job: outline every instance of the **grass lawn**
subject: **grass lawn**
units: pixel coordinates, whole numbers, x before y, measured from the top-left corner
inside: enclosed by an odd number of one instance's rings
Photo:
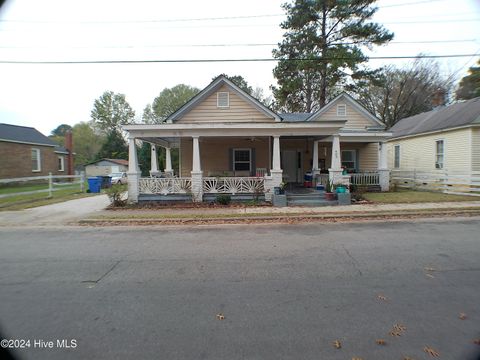
[[[400,203],[413,203],[436,202],[463,201],[473,201],[480,200],[480,197],[448,194],[434,192],[418,191],[404,190],[400,190],[395,192],[371,193],[366,193],[363,195],[365,199],[377,203],[387,204]]]
[[[60,187],[56,186],[53,187],[58,190],[52,192],[52,197],[48,199],[48,192],[12,196],[3,198],[0,198],[0,211],[5,210],[20,210],[40,206],[61,202],[69,200],[94,195],[92,194],[80,192],[78,183],[73,185],[67,185]],[[46,189],[48,189],[48,185],[42,184],[38,184],[36,185],[29,185],[10,187],[4,187],[0,188],[0,195],[5,194]]]

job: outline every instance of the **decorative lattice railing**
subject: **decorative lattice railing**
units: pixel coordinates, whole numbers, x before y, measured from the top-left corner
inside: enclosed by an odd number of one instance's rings
[[[249,194],[264,193],[264,177],[207,177],[203,179],[203,193],[222,193],[235,195],[236,194],[240,194],[247,193]]]
[[[364,186],[378,185],[380,184],[379,175],[379,173],[375,171],[368,171],[370,172],[366,172],[350,174],[350,183],[356,185],[366,185]]]
[[[139,181],[139,194],[160,194],[164,195],[171,194],[185,194],[191,192],[191,186],[192,182],[191,178],[151,178],[141,178]]]

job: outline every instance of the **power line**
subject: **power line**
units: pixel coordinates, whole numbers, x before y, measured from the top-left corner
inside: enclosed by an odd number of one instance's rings
[[[443,1],[445,0],[422,0],[424,1],[419,1],[406,3],[402,3],[396,4],[386,5],[379,7],[379,9],[393,7],[397,7],[414,5],[428,3]]]
[[[279,59],[269,58],[252,58],[248,59],[173,59],[151,60],[95,60],[73,61],[27,61],[5,60],[0,60],[0,63],[5,64],[124,64],[147,63],[204,63],[227,62],[265,62],[280,61]],[[434,58],[451,58],[470,57],[477,56],[477,54],[453,54],[451,55],[428,55],[406,56],[372,56],[367,58],[371,60],[408,59],[419,59],[423,58],[427,59]],[[282,59],[288,61],[318,61],[320,62],[338,60],[348,60],[352,59],[348,57],[338,58],[312,58]]]
[[[220,43],[218,44],[169,44],[147,45],[138,46],[136,45],[112,46],[8,46],[0,45],[0,48],[7,49],[46,49],[51,48],[58,49],[56,48],[65,49],[65,48],[72,49],[131,49],[154,48],[162,48],[203,47],[252,47],[273,46],[277,46],[277,43],[234,43],[232,44]],[[457,43],[476,42],[477,39],[453,39],[449,40],[431,40],[409,41],[391,41],[387,44],[425,44],[448,43]],[[374,42],[362,41],[357,42],[351,42],[333,43],[332,45],[368,44]]]

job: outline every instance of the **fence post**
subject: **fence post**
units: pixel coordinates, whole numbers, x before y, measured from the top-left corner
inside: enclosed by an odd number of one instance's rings
[[[52,197],[53,185],[53,179],[52,174],[50,171],[48,176],[49,190],[49,196],[47,197],[51,198]]]
[[[82,171],[80,175],[80,191],[83,193],[85,189],[84,188],[85,176],[85,172]]]

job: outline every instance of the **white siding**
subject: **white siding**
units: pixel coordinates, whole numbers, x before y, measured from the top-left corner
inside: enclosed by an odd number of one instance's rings
[[[460,129],[447,131],[426,135],[422,135],[404,139],[392,140],[388,142],[388,164],[390,169],[393,169],[394,163],[394,151],[393,146],[400,145],[400,170],[435,171],[435,146],[437,140],[444,140],[444,170],[466,173],[471,171],[472,158],[471,129]]]
[[[472,128],[472,142],[471,146],[472,150],[472,171],[480,171],[480,128]]]

